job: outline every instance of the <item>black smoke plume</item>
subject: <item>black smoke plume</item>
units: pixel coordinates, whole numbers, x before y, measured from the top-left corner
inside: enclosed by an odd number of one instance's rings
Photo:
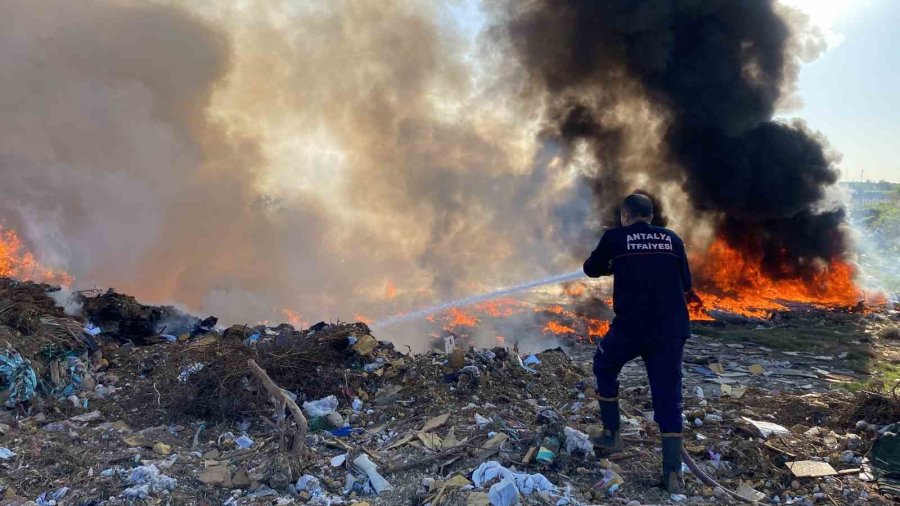
[[[601,2],[584,0],[541,0],[517,7],[510,17],[506,32],[534,86],[546,95],[550,109],[550,133],[571,149],[586,144],[594,159],[593,187],[600,201],[616,201],[629,191],[624,183],[637,171],[648,175],[654,184],[679,184],[695,211],[715,218],[719,235],[734,246],[759,257],[772,275],[799,276],[819,262],[842,257],[846,249],[843,208],[822,210],[827,188],[839,178],[819,140],[801,125],[772,120],[778,100],[791,89],[799,63],[791,52],[791,29],[770,0],[606,0]],[[622,156],[625,120],[610,121],[610,111],[625,102],[638,100],[661,118],[659,157],[637,162]]]

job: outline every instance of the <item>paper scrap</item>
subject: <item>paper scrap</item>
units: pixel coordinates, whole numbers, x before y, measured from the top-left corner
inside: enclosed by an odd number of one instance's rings
[[[794,476],[802,478],[803,477],[819,477],[832,476],[837,474],[837,472],[831,465],[826,462],[808,461],[801,461],[789,462],[785,464],[791,471]]]
[[[754,426],[760,433],[765,439],[771,435],[790,435],[790,431],[786,428],[775,423],[753,420],[746,417],[742,417],[742,420]]]
[[[450,412],[444,414],[436,416],[428,420],[425,424],[420,430],[420,432],[426,433],[442,426],[447,422],[450,416]]]

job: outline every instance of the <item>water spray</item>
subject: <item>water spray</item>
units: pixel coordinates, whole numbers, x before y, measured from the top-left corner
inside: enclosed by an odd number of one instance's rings
[[[531,281],[510,287],[483,294],[475,295],[423,308],[374,322],[372,328],[382,328],[400,323],[423,318],[433,314],[438,313],[453,307],[462,307],[490,300],[535,288],[541,286],[577,280],[585,275],[579,270],[568,273],[557,275]]]

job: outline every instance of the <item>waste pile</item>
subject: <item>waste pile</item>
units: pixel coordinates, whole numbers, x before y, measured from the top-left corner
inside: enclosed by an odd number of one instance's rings
[[[449,342],[421,354],[404,353],[374,336],[365,323],[320,323],[301,330],[287,324],[218,326],[214,318],[197,319],[172,308],[147,306],[116,292],[77,294],[82,316],[71,316],[55,303],[54,287],[0,278],[0,505],[123,504],[429,504],[434,505],[617,504],[888,504],[900,496],[900,402],[892,384],[861,383],[865,360],[900,361],[900,344],[891,332],[899,322],[897,312],[789,315],[739,328],[718,323],[699,329],[685,352],[685,445],[694,466],[685,468],[687,489],[684,495],[668,495],[656,486],[661,458],[646,379],[640,363],[627,365],[621,377],[625,451],[609,456],[592,444],[600,429],[590,365],[593,347],[578,343],[533,354],[520,354],[515,345],[486,349],[458,347]],[[790,327],[823,323],[856,336],[794,350],[774,347],[767,340]]]

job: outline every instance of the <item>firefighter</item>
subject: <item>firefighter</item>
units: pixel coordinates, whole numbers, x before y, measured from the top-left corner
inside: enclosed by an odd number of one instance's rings
[[[682,470],[682,364],[684,343],[690,335],[688,304],[702,304],[691,286],[691,276],[683,242],[673,231],[652,225],[653,201],[646,195],[636,193],[625,198],[620,208],[621,227],[606,230],[596,247],[582,268],[589,277],[614,276],[614,318],[609,331],[599,345],[595,355],[593,368],[596,378],[601,417],[604,429],[598,444],[612,451],[621,451],[618,374],[626,363],[639,356],[645,364],[651,390],[654,418],[661,432],[663,461],[663,485],[673,494],[684,490]]]

